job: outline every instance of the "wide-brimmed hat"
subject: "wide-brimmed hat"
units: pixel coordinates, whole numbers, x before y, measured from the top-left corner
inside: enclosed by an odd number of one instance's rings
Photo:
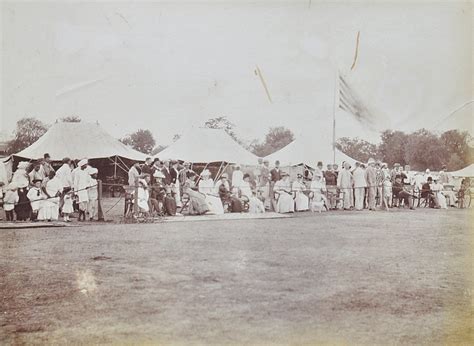
[[[20,169],[26,169],[29,165],[30,164],[26,161],[21,161],[20,163],[19,161],[17,168]]]
[[[31,182],[34,184],[38,182],[40,182],[41,184],[42,180],[43,179],[35,179]]]
[[[88,160],[87,159],[83,159],[78,162],[78,167],[83,167],[83,166],[88,164]]]
[[[88,170],[89,175],[97,174],[98,173],[98,169],[94,167],[90,167]]]
[[[201,173],[200,175],[204,177],[205,176],[211,176],[211,172],[207,169],[204,169]]]
[[[368,163],[366,164],[371,164],[375,163],[375,160],[373,158],[369,158]]]
[[[227,173],[223,173],[221,176],[221,178],[227,178],[228,179],[229,178]]]

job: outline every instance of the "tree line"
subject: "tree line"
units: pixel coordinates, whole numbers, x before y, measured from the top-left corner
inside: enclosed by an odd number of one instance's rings
[[[380,144],[375,144],[359,138],[343,137],[337,140],[336,147],[349,156],[360,162],[367,162],[370,157],[386,162],[391,167],[395,162],[404,165],[409,164],[414,170],[423,170],[427,168],[438,171],[445,164],[449,170],[458,170],[473,162],[474,149],[471,145],[474,140],[467,131],[451,130],[437,134],[424,129],[410,133],[388,130],[381,133]],[[219,116],[207,120],[203,125],[209,128],[222,129],[228,133],[234,140],[259,157],[264,157],[279,150],[294,140],[294,135],[292,131],[284,127],[270,127],[263,140],[254,140],[247,144],[237,136],[235,132],[236,126],[224,116]],[[7,153],[11,154],[19,152],[33,143],[47,131],[48,126],[36,118],[28,117],[19,120],[16,125],[15,136],[8,146]],[[155,156],[167,146],[161,144],[157,145],[152,133],[147,129],[140,129],[120,139],[121,142],[141,152]],[[59,119],[64,122],[80,122],[81,118],[77,116],[69,116]],[[180,139],[180,134],[174,134],[173,142]]]
[[[424,169],[439,170],[445,164],[450,171],[458,170],[465,167],[473,162],[474,148],[471,146],[473,139],[467,131],[451,130],[438,134],[425,129],[421,129],[411,133],[407,133],[400,131],[387,130],[381,133],[379,144],[375,144],[356,137],[355,138],[343,137],[337,140],[336,147],[349,156],[361,162],[366,162],[370,157],[381,160],[391,166],[395,163],[403,165],[409,164],[413,170],[426,170]]]

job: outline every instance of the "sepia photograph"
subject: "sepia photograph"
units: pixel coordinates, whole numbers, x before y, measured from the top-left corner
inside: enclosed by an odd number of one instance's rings
[[[474,166],[473,1],[379,0],[152,0],[148,1],[80,0],[3,0],[0,5],[0,345],[474,345]]]

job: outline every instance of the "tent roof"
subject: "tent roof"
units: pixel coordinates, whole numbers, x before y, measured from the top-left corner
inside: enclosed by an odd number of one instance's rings
[[[332,164],[333,163],[333,151],[332,144],[328,141],[319,140],[320,144],[308,138],[298,138],[278,151],[264,158],[272,162],[278,160],[282,166],[295,166],[301,164],[305,164],[311,167],[316,167],[318,161],[322,161],[323,165]],[[336,164],[340,165],[344,161],[349,162],[352,166],[356,161],[340,151],[336,149]]]
[[[175,159],[197,163],[223,162],[245,164],[257,164],[259,158],[248,151],[230,137],[225,131],[220,129],[194,128],[185,134],[179,139],[168,147],[156,155],[161,159]]]
[[[450,172],[453,177],[474,177],[474,164],[472,164],[460,170],[452,172]]]
[[[30,146],[14,155],[16,156],[31,159],[36,159],[42,157],[45,153],[49,153],[53,161],[62,160],[65,156],[72,159],[89,158],[87,159],[104,158],[118,156],[133,160],[144,160],[147,156],[125,145],[110,135],[97,123],[88,123],[80,122],[76,123],[62,122],[57,122],[51,126],[46,133]]]

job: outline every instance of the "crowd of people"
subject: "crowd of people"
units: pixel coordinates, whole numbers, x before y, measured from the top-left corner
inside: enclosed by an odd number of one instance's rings
[[[337,164],[329,164],[325,170],[321,161],[314,170],[307,167],[291,181],[289,172],[282,170],[277,160],[272,168],[268,160],[259,160],[257,167],[253,171],[244,173],[238,164],[233,166],[231,177],[226,173],[218,174],[215,182],[209,169],[204,169],[199,175],[191,169],[191,163],[174,160],[161,161],[157,159],[148,158],[143,166],[137,164],[129,170],[129,186],[137,186],[138,204],[141,212],[154,215],[174,215],[177,208],[189,214],[222,214],[226,212],[238,212],[263,213],[267,211],[282,213],[289,213],[309,210],[313,211],[336,210],[370,210],[406,207],[412,210],[423,201],[424,205],[438,209],[456,206],[458,195],[454,190],[453,179],[444,166],[437,176],[432,174],[428,168],[425,172],[413,172],[407,164],[404,168],[399,163],[390,169],[387,164],[371,159],[366,163],[355,163],[354,168],[347,162],[343,162],[340,170]],[[465,189],[471,184],[466,178],[461,185]]]
[[[281,213],[290,213],[310,210],[319,212],[329,210],[387,210],[394,207],[405,207],[412,210],[423,202],[423,206],[440,209],[457,206],[458,199],[470,186],[470,178],[464,178],[458,191],[454,190],[453,178],[444,167],[436,176],[428,169],[424,172],[413,172],[408,165],[404,167],[395,163],[392,169],[385,163],[371,159],[366,163],[355,163],[353,168],[349,162],[343,162],[340,170],[338,164],[328,164],[325,170],[321,161],[315,168],[306,167],[290,179],[290,172],[282,170],[277,160],[271,168],[269,161],[260,159],[254,169],[244,172],[239,164],[233,165],[230,174],[220,170],[213,180],[210,169],[204,168],[199,174],[193,170],[190,162],[181,163],[177,160],[163,160],[147,158],[144,164],[136,163],[129,169],[126,190],[126,211],[137,211],[146,216],[175,215],[179,212],[192,215],[219,214],[230,212],[264,213],[270,211]],[[10,181],[0,177],[0,199],[8,221],[44,220],[50,221],[62,219],[66,222],[71,221],[71,214],[77,213],[79,221],[96,219],[98,200],[98,169],[90,166],[87,159],[75,160],[65,157],[57,170],[53,169],[49,155],[45,153],[43,158],[32,162],[20,161]]]
[[[89,165],[87,159],[75,160],[64,158],[61,166],[56,170],[52,168],[50,155],[46,153],[43,158],[32,162],[20,161],[10,181],[4,177],[0,180],[0,200],[5,212],[6,221],[56,221],[61,218],[66,222],[71,222],[71,213],[78,212],[78,221],[92,220],[97,216],[98,191],[97,184],[98,169]]]

